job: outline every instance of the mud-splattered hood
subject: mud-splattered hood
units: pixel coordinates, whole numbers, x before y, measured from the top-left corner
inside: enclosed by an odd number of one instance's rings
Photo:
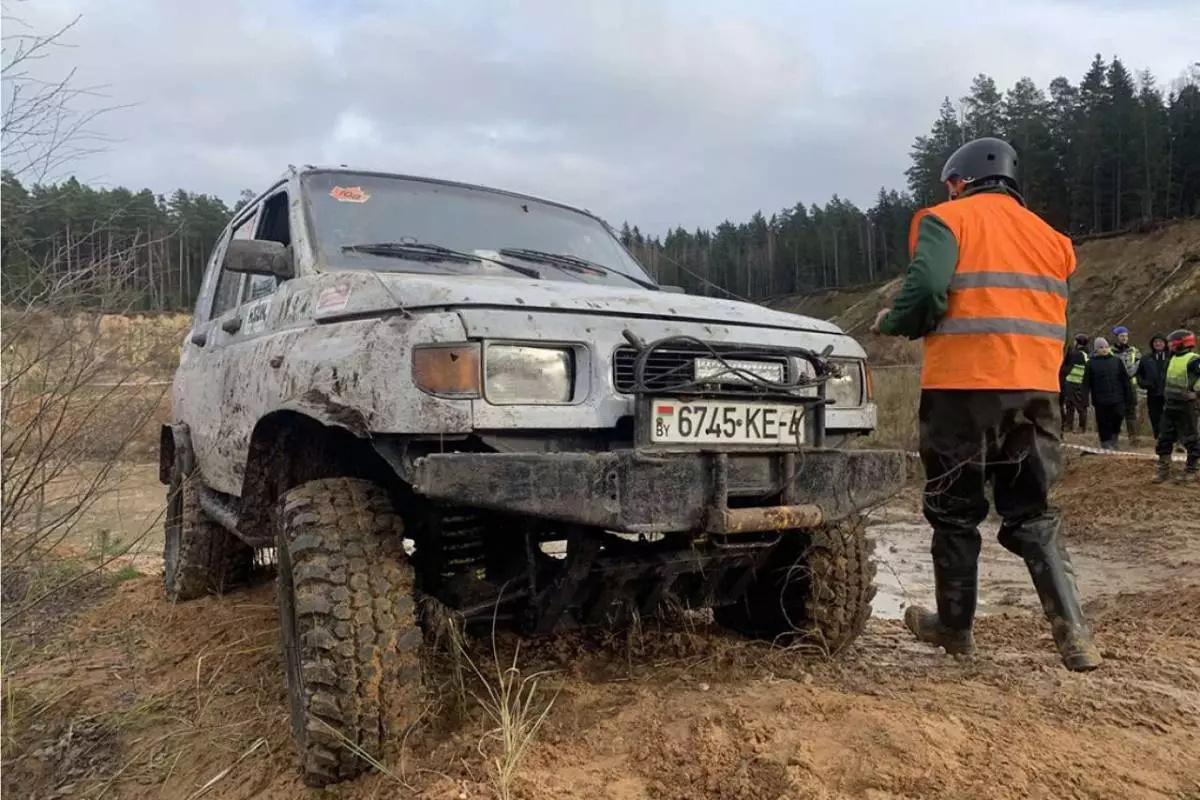
[[[664,292],[593,285],[580,282],[548,281],[486,276],[466,278],[403,274],[377,274],[398,307],[406,309],[481,307],[534,310],[717,323],[841,334],[836,325],[809,317],[771,310],[756,304]]]

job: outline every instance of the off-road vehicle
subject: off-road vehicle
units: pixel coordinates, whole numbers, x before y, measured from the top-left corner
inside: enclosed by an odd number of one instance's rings
[[[524,195],[458,183],[339,168],[296,167],[236,214],[212,252],[174,382],[172,422],[162,429],[160,474],[170,497],[164,551],[165,596],[175,602],[223,591],[250,576],[258,554],[274,548],[283,646],[293,727],[306,781],[318,786],[353,776],[364,766],[347,742],[373,755],[422,709],[424,629],[446,611],[465,624],[499,622],[530,635],[679,608],[712,608],[717,623],[749,637],[808,637],[835,651],[854,639],[870,616],[874,573],[859,512],[893,494],[904,481],[903,454],[842,445],[876,425],[862,347],[832,323],[660,286],[623,247],[610,226],[588,212]]]

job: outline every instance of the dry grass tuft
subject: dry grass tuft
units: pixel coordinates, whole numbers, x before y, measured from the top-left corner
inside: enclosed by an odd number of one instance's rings
[[[546,720],[557,697],[557,692],[546,701],[539,696],[539,681],[549,673],[539,671],[524,676],[518,666],[520,646],[515,646],[511,663],[502,667],[498,653],[493,642],[495,682],[488,680],[472,661],[468,660],[486,691],[486,696],[476,695],[476,700],[496,726],[485,734],[485,739],[491,738],[499,742],[499,752],[491,757],[496,789],[501,800],[510,800],[514,781],[523,760],[538,731]],[[481,740],[480,753],[484,753]]]
[[[915,450],[918,442],[918,412],[920,397],[920,367],[916,365],[898,365],[873,368],[874,399],[877,409],[878,418],[876,431],[866,440],[871,443],[908,450]]]

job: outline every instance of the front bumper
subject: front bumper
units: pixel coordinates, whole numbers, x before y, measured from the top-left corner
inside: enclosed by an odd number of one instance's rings
[[[618,531],[637,533],[697,533],[730,534],[805,528],[837,521],[886,500],[902,487],[906,480],[905,455],[900,451],[819,449],[777,454],[749,454],[634,450],[591,453],[447,453],[423,456],[413,461],[409,477],[415,491],[427,497],[463,505]]]

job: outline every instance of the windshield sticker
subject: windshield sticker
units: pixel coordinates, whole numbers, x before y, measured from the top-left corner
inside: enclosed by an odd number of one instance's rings
[[[351,293],[349,285],[343,283],[323,290],[318,296],[315,312],[319,313],[339,311],[346,307]]]
[[[361,188],[356,186],[348,187],[334,186],[330,192],[330,196],[341,202],[366,203],[369,199],[370,195]]]

